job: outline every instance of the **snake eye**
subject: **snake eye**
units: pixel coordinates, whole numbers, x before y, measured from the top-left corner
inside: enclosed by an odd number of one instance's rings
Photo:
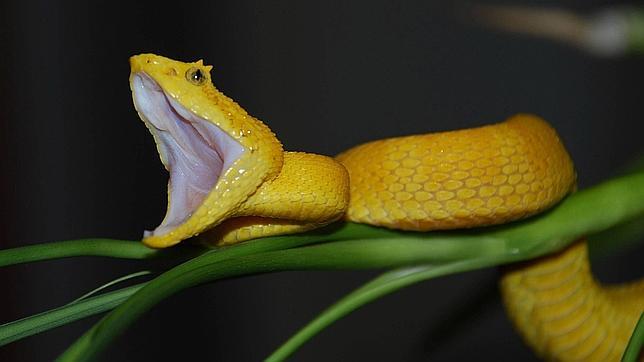
[[[201,85],[205,81],[206,77],[201,69],[194,67],[187,70],[185,75],[187,80],[193,84],[196,85]]]

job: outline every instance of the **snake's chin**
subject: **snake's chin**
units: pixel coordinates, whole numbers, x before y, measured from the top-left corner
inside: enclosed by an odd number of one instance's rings
[[[144,237],[166,234],[186,221],[200,206],[216,184],[220,177],[244,152],[244,148],[230,136],[220,128],[186,109],[169,95],[150,77],[144,73],[132,74],[131,83],[135,105],[140,116],[154,137],[161,160],[170,174],[168,185],[168,209],[162,222],[154,231],[144,231]]]

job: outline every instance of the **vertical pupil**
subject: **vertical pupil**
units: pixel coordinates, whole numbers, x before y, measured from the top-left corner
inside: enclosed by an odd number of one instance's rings
[[[201,80],[203,76],[201,71],[200,70],[196,70],[193,74],[193,80],[198,81],[200,81]]]
[[[202,70],[198,68],[194,67],[192,67],[186,71],[185,76],[186,80],[196,85],[200,85],[205,81],[206,77]]]

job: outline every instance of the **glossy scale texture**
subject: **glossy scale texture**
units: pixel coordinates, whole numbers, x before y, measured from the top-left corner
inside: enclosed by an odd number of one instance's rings
[[[473,129],[386,139],[367,143],[353,148],[336,157],[349,170],[351,199],[346,218],[352,221],[400,229],[422,231],[441,229],[463,228],[504,223],[537,213],[555,204],[575,187],[575,174],[571,160],[554,130],[540,118],[529,115],[517,115],[505,122]]]
[[[264,183],[244,204],[237,213],[241,216],[224,221],[201,239],[209,243],[214,243],[218,245],[235,243],[245,240],[266,236],[300,232],[322,226],[337,220],[343,216],[349,201],[349,183],[346,169],[329,157],[299,152],[285,152],[282,170],[274,180]]]

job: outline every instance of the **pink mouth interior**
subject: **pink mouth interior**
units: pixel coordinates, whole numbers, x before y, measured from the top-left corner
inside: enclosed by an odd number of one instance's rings
[[[169,202],[167,212],[161,224],[153,231],[145,231],[144,236],[165,234],[187,220],[198,208],[209,194],[221,176],[244,151],[243,147],[217,126],[187,110],[170,96],[166,94],[156,82],[144,73],[136,73],[132,79],[132,88],[136,107],[140,115],[154,136],[162,162],[171,175],[168,185]]]

